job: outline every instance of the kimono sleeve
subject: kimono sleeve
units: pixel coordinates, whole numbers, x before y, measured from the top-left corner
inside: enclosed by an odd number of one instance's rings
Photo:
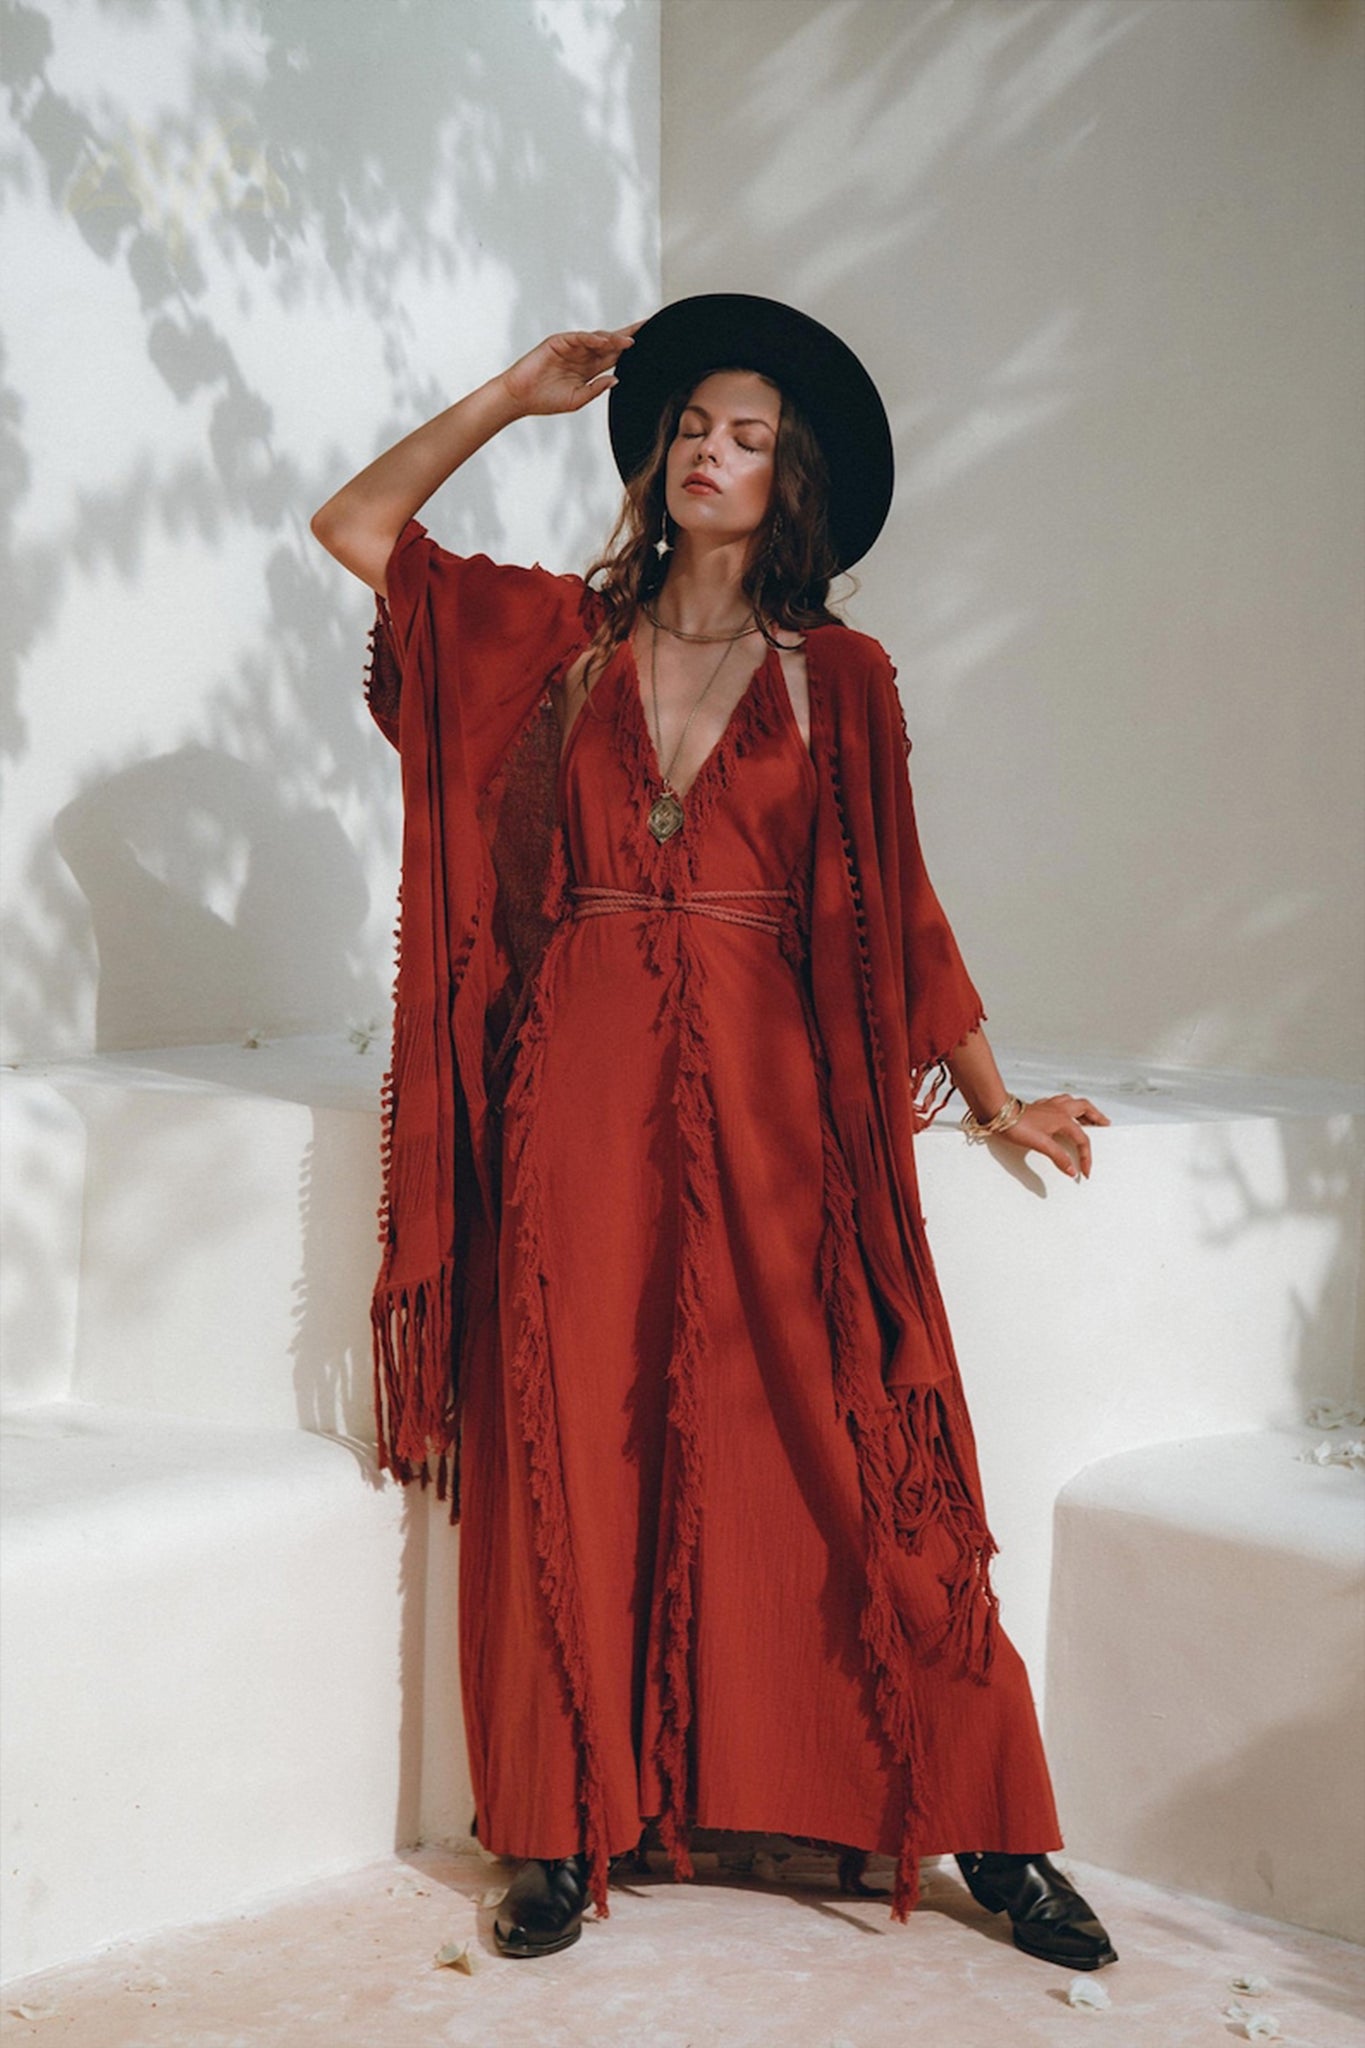
[[[581,577],[555,574],[542,568],[498,564],[482,553],[462,558],[438,545],[417,520],[410,520],[399,536],[386,567],[386,596],[378,600],[366,702],[392,744],[398,745],[404,686],[418,668],[429,668],[428,681],[439,694],[457,693],[464,745],[475,777],[489,766],[535,695],[591,638],[589,593]]]

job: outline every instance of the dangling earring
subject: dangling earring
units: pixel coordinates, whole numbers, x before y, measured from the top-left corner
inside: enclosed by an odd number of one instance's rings
[[[775,555],[778,543],[783,531],[783,520],[779,510],[773,518],[766,550],[767,555],[771,557]]]
[[[655,544],[655,551],[660,561],[672,550],[672,542],[669,531],[670,521],[666,508],[663,514],[661,534],[659,539]]]

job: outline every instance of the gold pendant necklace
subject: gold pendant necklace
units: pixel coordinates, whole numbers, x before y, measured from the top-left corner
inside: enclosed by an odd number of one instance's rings
[[[660,767],[661,791],[651,807],[647,821],[649,832],[661,844],[674,836],[684,825],[685,813],[681,796],[673,788],[669,779],[697,710],[715,682],[729,655],[732,642],[727,642],[708,682],[692,707],[666,768]],[[651,619],[650,668],[651,695],[654,713],[656,760],[661,758],[662,740],[657,690],[657,651],[659,624]]]
[[[663,843],[675,835],[682,827],[685,816],[681,801],[674,792],[664,791],[654,802],[648,815],[648,829],[657,842]]]

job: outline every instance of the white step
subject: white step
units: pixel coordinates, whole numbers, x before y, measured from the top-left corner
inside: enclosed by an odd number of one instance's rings
[[[368,1450],[299,1430],[257,1430],[70,1403],[12,1411],[4,1424],[4,1687],[0,1781],[6,1976],[73,1958],[115,1938],[230,1910],[281,1886],[352,1866],[418,1838],[427,1504],[379,1485]]]
[[[1070,1850],[1112,1868],[1353,1941],[1365,1942],[1365,1471],[1300,1462],[1298,1453],[1323,1439],[1321,1431],[1241,1433],[1160,1444],[1092,1464],[1065,1487],[1057,1504],[1047,1735]]]
[[[359,1055],[343,1041],[315,1038],[261,1047],[198,1047],[141,1055],[116,1055],[0,1073],[4,1130],[16,1138],[5,1181],[5,1400],[72,1397],[258,1426],[298,1426],[364,1435],[371,1430],[369,1297],[378,1260],[376,1217],[379,1195],[378,1097],[385,1056],[381,1046]]]

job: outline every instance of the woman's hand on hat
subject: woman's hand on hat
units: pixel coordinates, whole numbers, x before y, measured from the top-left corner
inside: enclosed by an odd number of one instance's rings
[[[615,330],[568,331],[549,336],[503,372],[501,380],[519,412],[525,415],[544,415],[577,411],[616,384],[613,370],[622,352],[630,346],[640,322]]]
[[[1092,1164],[1091,1145],[1085,1125],[1109,1125],[1110,1119],[1086,1098],[1060,1094],[1027,1103],[1022,1114],[992,1141],[1042,1152],[1070,1178],[1089,1179]]]

